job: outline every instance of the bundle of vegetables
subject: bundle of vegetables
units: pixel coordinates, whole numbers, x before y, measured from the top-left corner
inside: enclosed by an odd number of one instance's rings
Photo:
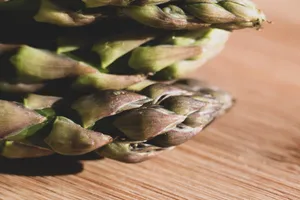
[[[26,158],[50,155],[54,153],[65,155],[80,155],[95,151],[105,157],[125,162],[140,162],[183,143],[197,134],[217,117],[229,109],[233,103],[233,99],[229,93],[200,81],[185,77],[221,52],[233,30],[252,27],[259,28],[265,20],[263,13],[249,0],[72,0],[12,0],[0,2],[0,22],[4,28],[0,42],[0,155],[10,158]]]

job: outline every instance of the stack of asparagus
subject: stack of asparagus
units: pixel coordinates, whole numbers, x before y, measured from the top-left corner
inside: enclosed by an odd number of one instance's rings
[[[63,0],[0,0],[0,21],[1,25],[0,50],[0,155],[10,158],[25,158],[45,156],[56,153],[64,155],[80,155],[95,151],[101,156],[125,162],[141,162],[183,143],[195,136],[216,118],[229,109],[233,103],[233,99],[229,93],[201,81],[185,78],[188,74],[197,69],[222,51],[232,31],[245,28],[260,28],[265,19],[264,15],[250,0]]]

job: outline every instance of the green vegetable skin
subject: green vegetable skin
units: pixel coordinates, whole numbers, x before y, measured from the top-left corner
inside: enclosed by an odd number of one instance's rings
[[[16,84],[42,84],[46,81],[67,78],[75,78],[71,87],[77,87],[83,89],[91,87],[101,89],[123,89],[143,80],[147,77],[154,76],[164,80],[184,77],[192,71],[196,70],[221,51],[224,47],[229,37],[230,32],[219,29],[208,28],[200,30],[168,33],[156,31],[150,31],[146,30],[138,35],[132,31],[125,34],[116,35],[93,42],[91,47],[85,51],[85,54],[96,56],[100,62],[89,64],[90,60],[82,58],[76,52],[84,49],[85,41],[79,44],[76,39],[61,38],[58,40],[57,52],[37,48],[26,45],[4,45],[0,46],[4,55],[6,50],[11,54],[1,60],[6,60],[10,64],[0,66],[0,70],[5,71],[8,69],[16,71],[12,75],[8,75],[2,72],[3,82],[0,78],[0,90],[10,90],[9,84],[3,80],[18,82]]]
[[[192,138],[210,124],[214,119],[223,114],[233,105],[234,99],[229,93],[203,82],[185,78],[216,56],[223,50],[233,30],[248,28],[260,28],[267,19],[251,0],[63,0],[10,0],[0,2],[0,24],[10,22],[3,31],[0,41],[0,155],[9,158],[31,158],[58,154],[72,156],[95,152],[104,157],[128,163],[135,163],[144,161],[184,143]]]
[[[58,97],[33,94],[28,94],[22,105],[14,101],[0,100],[0,118],[1,155],[10,158],[25,158],[45,156],[55,153],[66,155],[81,155],[94,151],[105,157],[131,163],[140,162],[150,158],[165,150],[170,149],[187,141],[197,134],[215,118],[231,107],[233,100],[229,93],[206,85],[195,80],[182,80],[171,83],[147,82],[143,84],[139,83],[126,90],[107,90],[71,97]]]
[[[148,26],[163,29],[172,30],[195,29],[206,27],[211,27],[227,29],[231,30],[247,28],[259,28],[266,19],[264,14],[256,6],[252,1],[248,0],[188,0],[184,1],[178,0],[122,0],[67,0],[63,1],[51,0],[41,0],[32,2],[24,0],[12,0],[0,4],[0,10],[27,10],[28,15],[38,22],[54,24],[60,26],[83,26],[97,22],[107,18],[127,18]]]

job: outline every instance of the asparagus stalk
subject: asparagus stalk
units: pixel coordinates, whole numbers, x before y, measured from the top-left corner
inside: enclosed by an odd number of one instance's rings
[[[123,89],[154,75],[162,79],[166,79],[179,78],[200,67],[216,54],[220,52],[228,39],[230,32],[218,29],[213,29],[209,28],[192,32],[188,31],[167,33],[153,30],[149,31],[145,30],[141,31],[140,34],[130,31],[125,34],[118,34],[95,42],[89,49],[80,45],[74,45],[73,51],[62,50],[58,48],[59,53],[26,45],[1,45],[0,48],[3,57],[0,66],[0,90],[4,91],[14,87],[16,92],[22,90],[27,90],[33,92],[45,87],[49,83],[54,83],[58,80],[70,80],[63,85],[71,85],[70,87],[82,90],[91,89]],[[92,55],[101,62],[95,62],[77,53],[81,51],[88,56]]]
[[[183,82],[167,83],[153,83],[147,86],[141,85],[135,87],[136,91],[124,90],[109,90],[66,98],[33,94],[29,94],[23,104],[5,100],[0,100],[0,115],[4,117],[0,118],[0,131],[1,155],[11,158],[39,157],[56,153],[64,155],[80,155],[95,151],[103,156],[125,162],[141,162],[175,146],[182,144],[193,137],[205,127],[216,117],[223,112],[223,104],[216,96],[233,100],[228,93],[215,90],[210,87],[205,87],[211,96],[196,90],[187,90],[182,88],[191,88]]]
[[[250,0],[188,0],[184,1],[174,0],[126,0],[82,0],[82,2],[75,1],[71,1],[67,4],[59,1],[51,0],[41,0],[39,7],[33,17],[36,21],[46,23],[54,24],[60,26],[83,26],[94,23],[104,18],[116,18],[116,23],[121,18],[128,18],[144,25],[161,29],[175,30],[190,29],[197,29],[205,27],[209,27],[220,28],[228,30],[233,30],[247,28],[260,28],[266,20],[266,18],[262,11],[258,9],[254,3]],[[5,2],[0,4],[0,8],[5,7],[7,3]],[[75,6],[69,6],[73,4]]]
[[[213,28],[207,28],[194,31],[172,32],[163,32],[151,30],[146,30],[137,32],[129,32],[125,34],[117,34],[94,43],[92,49],[99,57],[100,62],[97,66],[102,69],[110,71],[110,70],[119,72],[130,71],[130,67],[137,72],[152,75],[157,74],[157,77],[164,79],[179,78],[187,75],[188,73],[197,69],[203,65],[222,51],[230,35],[229,31]],[[91,53],[85,52],[85,54],[93,54]],[[82,47],[78,46],[78,50]]]

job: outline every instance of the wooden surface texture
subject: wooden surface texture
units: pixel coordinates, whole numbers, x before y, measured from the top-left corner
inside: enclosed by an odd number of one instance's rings
[[[192,76],[204,79],[229,91],[237,98],[237,103],[230,112],[217,120],[208,128],[189,142],[152,160],[139,164],[132,165],[119,163],[108,159],[96,160],[89,158],[77,159],[61,157],[54,157],[47,159],[12,161],[0,159],[0,200],[7,200],[117,200],[236,200],[300,200],[300,19],[300,0],[255,0],[275,24],[265,26],[262,31],[248,30],[238,31],[233,34],[226,48],[219,57],[210,62]]]

